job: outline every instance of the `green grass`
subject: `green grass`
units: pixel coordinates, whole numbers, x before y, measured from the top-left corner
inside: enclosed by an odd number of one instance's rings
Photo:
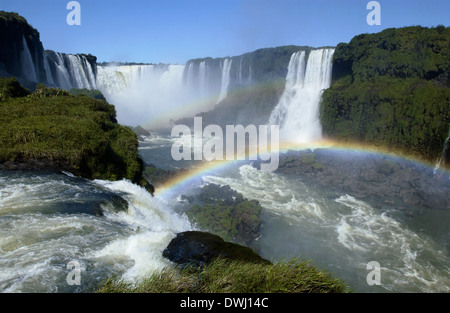
[[[190,268],[181,269],[175,268],[167,268],[148,277],[134,284],[115,278],[110,278],[96,291],[100,293],[345,293],[350,291],[345,283],[326,272],[317,268],[306,261],[295,259],[285,262],[281,262],[269,265],[249,263],[238,261],[231,261],[219,258],[201,270]]]

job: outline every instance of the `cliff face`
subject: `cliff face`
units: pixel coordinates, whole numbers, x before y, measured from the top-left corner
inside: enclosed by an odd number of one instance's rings
[[[40,82],[47,83],[47,76],[44,67],[44,63],[43,46],[40,40],[39,32],[28,24],[26,19],[15,13],[8,13],[0,10],[0,73],[4,76],[16,76],[25,85],[29,87],[36,82]]]
[[[38,31],[28,24],[26,19],[15,13],[0,11],[0,76],[8,77],[12,76],[17,77],[21,84],[30,89],[35,89],[37,83],[42,83],[48,86],[57,87],[69,90],[73,88],[96,88],[95,78],[97,74],[97,58],[91,55],[81,54],[74,55],[56,52],[49,50],[44,50],[43,45],[40,40],[40,35]]]
[[[277,104],[285,88],[286,78],[288,67],[292,54],[299,51],[304,51],[308,56],[313,47],[291,45],[279,47],[259,49],[255,51],[236,56],[224,58],[208,58],[189,60],[186,65],[185,81],[191,81],[190,77],[195,76],[200,78],[200,86],[204,81],[208,90],[215,94],[221,93],[221,85],[224,68],[228,66],[227,79],[228,85],[226,97],[220,100],[212,110],[200,114],[205,124],[216,124],[220,125],[235,124],[266,124],[272,111]],[[192,123],[192,119],[185,119],[179,122],[188,125]]]
[[[365,34],[354,37],[349,44],[339,44],[336,49],[333,62],[333,79],[331,87],[323,95],[320,114],[324,135],[340,141],[360,143],[381,146],[406,153],[435,163],[440,157],[449,131],[450,117],[450,84],[449,80],[450,64],[450,27],[439,26],[435,28],[409,27],[397,29],[388,29],[376,34]]]

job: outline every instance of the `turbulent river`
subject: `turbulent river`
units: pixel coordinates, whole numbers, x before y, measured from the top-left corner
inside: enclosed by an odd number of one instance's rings
[[[274,261],[297,257],[308,260],[345,281],[355,292],[450,292],[449,210],[427,209],[411,218],[407,217],[402,211],[391,208],[381,210],[353,195],[310,186],[299,177],[259,171],[250,164],[229,165],[225,170],[202,173],[186,190],[152,196],[143,189],[127,181],[112,182],[99,180],[91,181],[65,173],[29,172],[0,172],[0,291],[5,292],[91,292],[112,275],[134,282],[157,270],[171,265],[160,254],[177,232],[196,229],[178,207],[177,199],[184,192],[192,192],[202,184],[211,183],[228,185],[249,199],[257,199],[263,207],[261,235],[251,246],[264,257]],[[140,151],[145,161],[167,169],[180,166],[167,158],[173,140],[160,137],[141,142]],[[370,272],[366,265],[373,261],[380,263],[379,285],[368,285],[367,278]],[[72,260],[80,264],[81,284],[69,286],[68,279],[71,269],[68,265]],[[383,195],[379,195],[382,207]]]

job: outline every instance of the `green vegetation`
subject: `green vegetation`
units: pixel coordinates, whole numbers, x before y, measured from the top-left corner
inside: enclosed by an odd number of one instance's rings
[[[450,27],[439,26],[435,28],[411,27],[396,29],[388,29],[376,34],[365,34],[357,36],[347,44],[339,44],[336,49],[333,62],[333,81],[330,89],[326,90],[323,95],[320,113],[324,134],[339,141],[364,143],[375,146],[380,146],[434,162],[441,154],[443,144],[449,132],[450,116],[450,84],[449,80],[450,66]]]
[[[187,214],[201,229],[206,229],[212,233],[220,236],[227,240],[232,240],[239,236],[239,224],[245,222],[251,225],[260,223],[259,216],[261,209],[260,205],[256,201],[244,200],[236,205],[229,205],[219,198],[214,204],[205,204],[202,206],[196,204],[191,207]]]
[[[141,126],[137,125],[139,126],[136,126],[132,128],[135,133],[139,136],[142,137],[151,136],[150,132],[145,129]]]
[[[166,170],[158,168],[152,164],[144,164],[143,177],[153,185],[156,189],[164,185],[168,180],[172,179],[178,175],[189,172],[188,171],[188,169]]]
[[[31,92],[27,89],[21,86],[17,79],[13,77],[8,77],[10,78],[0,78],[0,102],[4,100],[5,100],[18,97],[24,97],[30,94]]]
[[[0,90],[2,94],[0,105],[0,166],[4,168],[32,168],[65,170],[77,175],[92,179],[104,179],[115,180],[125,178],[147,187],[146,181],[142,177],[142,162],[138,154],[138,141],[134,132],[129,128],[119,125],[116,120],[116,112],[114,106],[109,104],[105,101],[83,95],[75,96],[66,91],[41,85],[32,93],[27,92],[19,85],[15,79],[7,78],[0,78]]]
[[[80,89],[76,89],[74,88],[69,91],[69,92],[74,95],[76,96],[79,95],[84,95],[89,96],[96,99],[103,100],[107,101],[106,100],[104,96],[99,90],[95,90],[95,89],[90,90],[86,88]]]
[[[238,261],[230,261],[225,259],[217,258],[209,265],[201,269],[187,268],[182,270],[175,268],[167,268],[150,276],[135,285],[119,279],[110,278],[96,291],[102,293],[342,293],[349,292],[348,287],[342,282],[324,271],[312,266],[309,262],[296,259],[269,265],[249,263]]]
[[[220,186],[213,184],[209,184],[204,186],[194,203],[186,213],[191,221],[195,222],[197,226],[221,237],[228,241],[232,241],[240,243],[248,243],[255,239],[259,234],[259,229],[261,224],[260,215],[262,208],[258,201],[245,199],[242,195],[233,190],[228,186]]]

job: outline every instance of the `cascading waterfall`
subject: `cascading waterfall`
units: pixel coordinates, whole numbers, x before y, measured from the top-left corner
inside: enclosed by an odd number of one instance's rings
[[[71,55],[45,51],[44,63],[49,83],[64,89],[78,88],[99,89],[105,96],[107,101],[115,105],[119,122],[128,125],[146,125],[154,127],[168,126],[170,119],[175,120],[209,110],[225,99],[230,89],[243,88],[253,82],[253,60],[247,55],[217,59],[207,58],[188,61],[185,65],[156,65],[152,64],[134,65],[122,64],[94,65],[83,55]],[[270,124],[280,124],[282,140],[308,142],[321,138],[321,127],[318,114],[318,106],[323,89],[328,88],[331,82],[331,60],[335,49],[318,49],[310,51],[309,56],[303,51],[295,53],[291,56],[286,79],[286,88],[279,102],[271,114]]]
[[[439,170],[441,168],[442,164],[445,160],[445,159],[448,149],[450,149],[450,123],[449,126],[449,131],[447,137],[444,142],[442,151],[438,161],[436,164],[434,171],[435,175],[438,169]]]
[[[269,124],[276,125],[280,125],[280,136],[282,140],[291,142],[306,143],[321,139],[322,133],[319,115],[319,104],[323,90],[329,87],[331,83],[332,61],[334,49],[319,49],[311,51],[306,62],[306,53],[302,51],[297,52],[292,55],[289,64],[285,90],[269,119]]]
[[[167,126],[173,120],[194,115],[200,112],[208,111],[227,97],[229,89],[247,85],[252,82],[252,67],[251,62],[245,62],[246,55],[231,58],[217,59],[208,58],[188,61],[185,65],[149,64],[115,64],[99,65],[90,63],[84,55],[58,53],[48,50],[44,54],[44,66],[48,84],[67,90],[75,88],[98,89],[103,93],[108,102],[115,105],[119,122],[128,125],[138,125],[147,124],[153,127]]]
[[[95,78],[93,74],[92,69],[88,63],[86,59],[78,55],[73,55],[69,54],[71,55],[67,55],[69,65],[69,69],[71,76],[74,80],[73,84],[73,88],[82,88],[95,89],[96,85]]]
[[[199,85],[201,96],[205,96],[207,92],[207,84],[206,86],[207,78],[206,76],[207,72],[207,66],[205,61],[202,61],[199,65]]]
[[[230,83],[230,75],[232,60],[228,58],[221,61],[220,68],[216,61],[205,60],[189,62],[185,65],[108,65],[104,66],[98,65],[96,81],[97,87],[105,96],[108,101],[116,106],[119,122],[128,125],[138,125],[150,121],[153,127],[166,126],[170,119],[177,119],[192,115],[209,109],[226,97]]]
[[[188,89],[184,87],[183,80],[184,65],[117,65],[97,66],[97,87],[104,95],[108,101],[116,106],[119,122],[128,125],[138,125],[144,123],[150,119],[154,121],[155,125],[161,122],[156,119],[161,119],[162,125],[167,125],[169,117],[165,118],[168,111],[172,114],[171,118],[182,117],[184,110],[188,110],[189,101],[192,99],[192,94],[188,94]]]
[[[48,58],[46,54],[43,55],[44,61],[44,68],[46,73],[47,81],[48,83],[53,85],[54,83],[53,77],[52,74],[50,67]]]
[[[227,58],[223,61],[222,68],[222,74],[221,91],[218,99],[217,102],[218,103],[222,101],[226,98],[230,81],[230,73],[232,62],[232,60]]]
[[[211,99],[215,103],[221,90],[222,78],[222,69],[217,67],[215,63],[210,60],[197,61],[193,60],[188,62],[185,67],[185,71],[183,75],[184,79],[183,83],[185,88],[188,89],[193,101],[197,101],[201,99]]]
[[[79,88],[96,89],[97,87],[95,71],[94,67],[87,59],[84,55],[76,55],[51,52],[44,52],[44,67],[46,71],[48,83],[55,85],[60,88],[68,90],[75,88]]]
[[[36,71],[32,56],[27,43],[25,37],[23,37],[23,50],[22,50],[20,58],[22,66],[22,70],[26,78],[30,81],[37,82],[37,78]]]
[[[69,73],[64,63],[64,60],[62,55],[58,53],[56,55],[57,58],[55,63],[56,67],[56,80],[59,86],[64,89],[71,89],[71,85],[70,80]]]

